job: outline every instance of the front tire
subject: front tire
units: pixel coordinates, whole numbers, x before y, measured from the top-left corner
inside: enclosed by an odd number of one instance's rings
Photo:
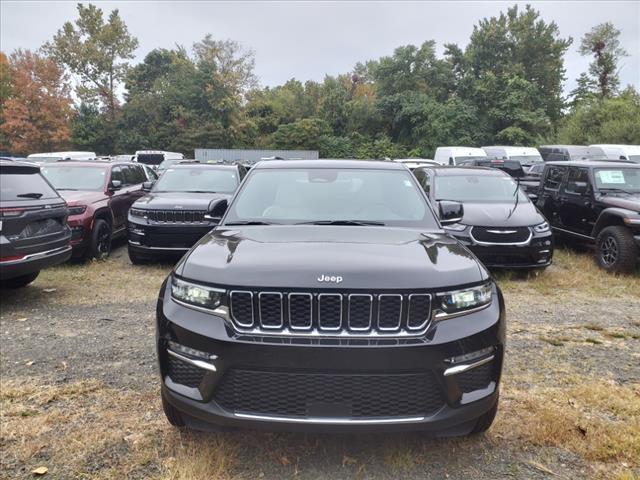
[[[172,426],[176,427],[181,428],[185,427],[185,422],[179,411],[168,402],[163,394],[161,392],[162,405],[164,413],[167,419]]]
[[[128,248],[128,255],[130,260],[133,265],[143,265],[148,263],[149,262],[149,258],[134,251],[130,248]]]
[[[472,435],[481,434],[487,431],[491,426],[496,416],[498,408],[499,400],[499,395],[494,405],[491,409],[479,417],[475,425],[469,434]]]
[[[631,232],[626,228],[622,226],[610,226],[601,230],[596,239],[596,259],[601,268],[614,273],[629,273],[635,270],[637,262],[638,252]]]
[[[91,243],[89,251],[89,258],[94,258],[100,260],[106,259],[110,255],[112,240],[112,233],[110,224],[106,221],[102,219],[97,219],[94,223],[91,240]]]
[[[0,281],[0,288],[15,289],[22,288],[34,281],[39,275],[39,271],[37,271],[32,273],[11,278]]]

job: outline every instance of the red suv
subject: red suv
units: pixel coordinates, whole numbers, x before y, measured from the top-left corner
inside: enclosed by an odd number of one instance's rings
[[[142,184],[147,180],[142,166],[134,163],[93,161],[87,162],[65,161],[48,164],[42,167],[42,172],[67,202],[69,209],[68,223],[72,230],[71,242],[73,249],[73,256],[77,258],[105,258],[110,254],[112,238],[126,234],[127,213],[131,205],[144,194]]]

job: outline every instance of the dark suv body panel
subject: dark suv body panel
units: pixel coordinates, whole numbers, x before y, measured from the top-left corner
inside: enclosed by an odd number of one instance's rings
[[[41,175],[38,167],[28,164],[0,161],[0,173],[3,181],[0,206],[0,274],[2,281],[34,274],[46,267],[67,261],[71,254],[71,248],[69,244],[71,233],[67,223],[68,210],[64,201],[46,181]],[[38,177],[29,183],[23,186],[17,179],[26,175]],[[17,189],[12,194],[9,189]],[[26,187],[26,191],[17,191]]]

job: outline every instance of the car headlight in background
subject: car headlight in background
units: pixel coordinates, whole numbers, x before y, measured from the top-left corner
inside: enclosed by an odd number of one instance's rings
[[[464,231],[467,227],[468,226],[460,223],[456,223],[452,224],[443,226],[444,229],[447,230],[455,231],[459,232]]]
[[[550,229],[550,227],[548,223],[547,222],[543,222],[539,224],[534,226],[533,228],[536,233],[544,233],[549,231]]]
[[[146,216],[146,211],[141,209],[134,208],[130,208],[129,212],[132,216],[141,218],[145,218]]]
[[[87,207],[86,205],[81,205],[79,206],[72,206],[68,207],[68,211],[70,216],[83,214],[86,211]]]
[[[435,319],[439,320],[463,314],[467,311],[476,309],[491,304],[493,291],[491,281],[482,285],[466,289],[447,292],[436,293]]]
[[[173,297],[177,300],[195,306],[213,310],[220,305],[224,294],[224,290],[217,289],[184,281],[174,277],[171,278],[171,292]]]

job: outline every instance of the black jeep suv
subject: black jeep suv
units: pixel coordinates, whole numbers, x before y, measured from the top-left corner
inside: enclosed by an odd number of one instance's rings
[[[554,232],[567,239],[594,244],[596,251],[596,258],[601,267],[612,272],[632,272],[636,267],[640,250],[640,164],[605,161],[563,161],[547,163],[543,172],[537,205],[548,219]]]
[[[421,430],[451,434],[481,432],[489,428],[496,414],[504,349],[505,319],[503,295],[484,267],[465,247],[444,233],[441,224],[458,221],[463,207],[456,202],[440,202],[441,223],[407,167],[393,162],[315,160],[297,161],[262,161],[252,168],[230,204],[224,198],[212,205],[210,215],[222,221],[181,259],[161,288],[157,309],[157,345],[162,383],[162,401],[167,418],[173,425],[208,428],[212,425],[333,431]]]
[[[70,244],[71,232],[67,224],[68,209],[64,201],[40,173],[40,168],[32,164],[0,160],[0,287],[17,288],[25,286],[35,280],[40,270],[46,267],[61,263],[69,259],[71,255],[71,248]]]
[[[551,264],[553,253],[552,234],[549,225],[526,194],[522,191],[522,187],[505,172],[494,168],[436,166],[438,167],[424,167],[414,170],[414,174],[432,202],[443,200],[453,200],[464,204],[464,217],[457,223],[444,226],[445,230],[467,247],[489,268],[532,269],[544,268]]]
[[[217,223],[207,215],[210,202],[219,199],[228,199],[235,191],[246,174],[245,167],[238,165],[186,163],[169,166],[153,186],[149,181],[143,187],[150,192],[133,204],[128,215],[128,250],[130,259],[134,264],[143,263],[158,255],[184,254],[189,249]]]

